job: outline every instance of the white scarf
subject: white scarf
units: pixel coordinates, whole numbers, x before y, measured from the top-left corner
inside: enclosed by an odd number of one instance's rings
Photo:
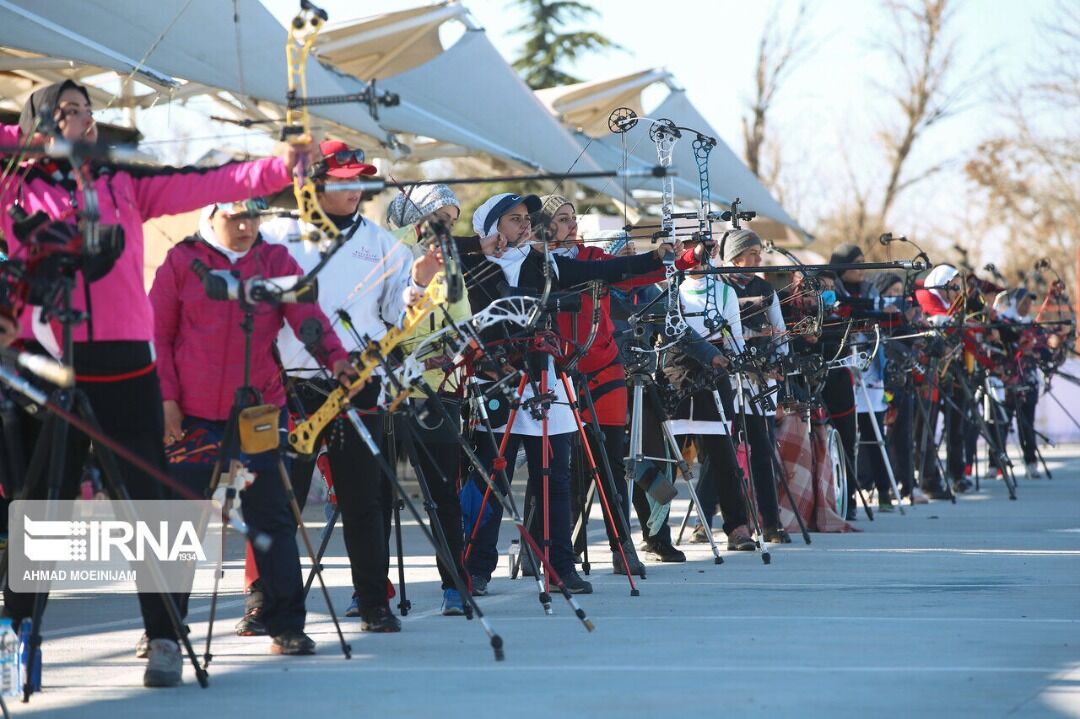
[[[507,248],[501,257],[488,254],[487,259],[501,267],[509,285],[514,288],[519,286],[521,269],[525,260],[531,251],[529,246]],[[552,270],[556,277],[558,276],[557,264],[551,260]]]
[[[216,236],[210,220],[215,206],[208,206],[203,209],[201,213],[198,227],[200,236],[209,244],[222,253],[234,264],[248,253],[250,249],[240,252],[232,250],[222,244]]]

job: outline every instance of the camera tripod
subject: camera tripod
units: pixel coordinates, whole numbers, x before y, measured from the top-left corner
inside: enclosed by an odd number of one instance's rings
[[[619,555],[624,567],[628,567],[623,537],[615,521],[612,508],[586,434],[573,386],[566,372],[548,366],[548,354],[534,350],[529,364],[541,364],[539,385],[544,391],[526,400],[524,395],[529,382],[528,373],[522,376],[493,464],[505,464],[507,447],[517,418],[522,406],[540,415],[542,432],[541,453],[542,476],[543,532],[544,564],[549,567],[551,537],[549,513],[549,464],[551,453],[548,430],[548,410],[556,398],[549,388],[549,372],[555,374],[567,398],[577,436],[588,464],[591,481],[598,490],[605,516],[612,522]],[[484,513],[493,492],[497,492],[493,471],[488,482],[477,518],[472,527],[466,549],[467,558],[483,521]],[[528,568],[539,583],[539,575],[532,557],[527,551],[524,556]],[[639,596],[640,592],[636,586],[632,575],[627,572],[631,596]],[[547,571],[544,576],[543,594],[549,593],[551,577]],[[511,566],[511,577],[515,576],[517,567]],[[504,493],[511,497],[508,482]],[[622,509],[616,508],[620,516]],[[480,465],[478,471],[483,472]]]

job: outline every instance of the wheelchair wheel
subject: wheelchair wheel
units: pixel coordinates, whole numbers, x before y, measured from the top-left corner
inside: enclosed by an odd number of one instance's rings
[[[826,443],[828,455],[828,460],[831,464],[837,513],[843,518],[847,518],[848,493],[847,489],[848,479],[843,445],[838,431],[834,428],[828,428]]]

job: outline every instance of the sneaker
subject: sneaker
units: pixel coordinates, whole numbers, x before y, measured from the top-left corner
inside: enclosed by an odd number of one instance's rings
[[[591,583],[585,580],[578,574],[576,570],[572,569],[560,576],[567,590],[572,594],[590,594],[594,592]]]
[[[764,541],[775,544],[790,544],[792,540],[787,532],[782,528],[771,528],[764,531]]]
[[[263,611],[262,606],[248,608],[243,617],[236,625],[235,630],[237,636],[264,636],[268,634],[267,629],[262,617]]]
[[[682,551],[678,550],[669,542],[650,542],[644,544],[645,552],[655,557],[664,563],[680,563],[686,561],[686,556]]]
[[[1041,477],[1037,463],[1029,463],[1026,465],[1027,479],[1040,479]]]
[[[352,618],[359,617],[361,614],[359,606],[359,601],[357,596],[354,592],[350,603],[343,616]]]
[[[973,476],[973,464],[966,464],[964,468],[964,476],[969,477]]]
[[[361,631],[375,633],[395,633],[401,631],[401,622],[391,611],[388,605],[383,605],[371,610],[366,610],[361,612]]]
[[[692,544],[707,544],[709,541],[708,532],[703,525],[699,524],[695,526],[695,527],[688,540]]]
[[[149,647],[149,640],[148,635],[144,632],[135,645],[135,658],[144,659],[148,658],[150,650]]]
[[[622,545],[623,552],[629,565],[631,574],[639,577],[644,578],[646,573],[645,567],[638,557],[631,540],[625,540]],[[626,575],[626,567],[622,560],[622,556],[618,550],[614,550],[612,554],[613,574],[620,575]]]
[[[895,507],[891,499],[883,498],[878,501],[877,508],[879,513],[891,513],[895,511]]]
[[[858,510],[854,503],[849,503],[847,507],[845,518],[847,522],[856,521],[858,518]]]
[[[486,596],[488,593],[488,588],[489,580],[475,575],[470,576],[471,591],[473,596]],[[525,563],[523,561],[522,565],[523,571],[524,569]]]
[[[960,478],[962,479],[954,480],[953,487],[955,493],[960,494],[968,492],[974,488],[974,484],[968,478]]]
[[[756,542],[749,536],[749,532],[745,525],[735,528],[728,536],[727,541],[727,549],[730,551],[754,551],[758,548]]]
[[[144,676],[144,687],[171,687],[179,685],[182,681],[182,659],[178,643],[170,639],[153,639],[148,642],[148,661]]]
[[[443,598],[441,608],[441,614],[444,616],[462,616],[465,614],[463,601],[461,595],[456,589],[446,589],[443,593]]]
[[[913,504],[920,505],[929,503],[929,499],[925,493],[918,487],[914,487],[910,496]]]
[[[271,646],[271,653],[278,655],[312,655],[316,653],[316,643],[301,630],[288,630],[274,637]]]

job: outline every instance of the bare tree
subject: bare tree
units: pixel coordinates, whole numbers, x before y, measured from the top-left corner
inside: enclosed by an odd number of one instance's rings
[[[896,32],[887,34],[890,39],[884,46],[900,75],[898,87],[890,93],[897,106],[899,123],[881,133],[889,162],[888,179],[883,191],[877,215],[879,223],[884,225],[889,212],[900,192],[944,169],[945,163],[939,162],[913,176],[903,177],[907,162],[916,143],[930,128],[954,114],[958,109],[962,86],[951,82],[955,61],[955,41],[948,35],[955,8],[955,0],[918,0],[914,3],[901,0],[885,0],[885,4],[894,19]]]
[[[987,226],[996,225],[1009,247],[1002,269],[1011,283],[1029,274],[1036,259],[1049,258],[1059,272],[1071,274],[1080,242],[1080,65],[1080,13],[1074,4],[1061,2],[1050,22],[1042,23],[1043,36],[1047,39],[1043,56],[1026,75],[1032,79],[1027,86],[1000,91],[996,102],[1011,125],[1004,131],[979,144],[963,167]]]
[[[783,83],[797,65],[809,55],[810,50],[805,31],[809,17],[810,4],[805,0],[800,4],[792,25],[787,30],[782,26],[779,16],[779,2],[774,4],[759,41],[755,78],[755,95],[742,119],[745,158],[747,165],[752,172],[771,186],[777,180],[779,172],[779,155],[775,155],[770,178],[763,175],[762,156],[766,144],[769,111]]]

